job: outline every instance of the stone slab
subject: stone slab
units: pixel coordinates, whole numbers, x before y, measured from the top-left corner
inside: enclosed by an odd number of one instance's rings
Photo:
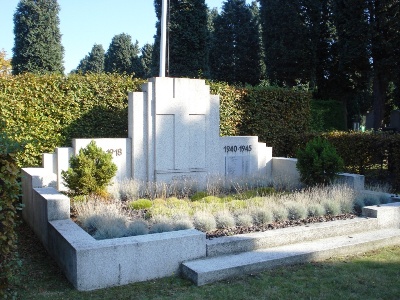
[[[196,230],[186,230],[130,237],[96,241],[70,220],[50,221],[51,231],[51,236],[49,248],[52,249],[52,255],[59,264],[69,281],[79,290],[84,291],[104,288],[180,274],[180,264],[185,261],[203,257],[206,255],[205,234]]]
[[[125,180],[132,177],[131,163],[132,155],[132,147],[130,139],[122,138],[95,138],[91,139],[73,139],[74,156],[78,154],[80,149],[86,147],[92,140],[95,141],[97,146],[101,148],[106,152],[112,154],[113,161],[116,165],[118,169],[116,175],[114,179],[120,181]]]
[[[359,253],[372,250],[381,247],[400,244],[400,229],[390,228],[355,234],[335,237],[300,243],[236,254],[197,260],[183,263],[182,268],[183,275],[199,286],[217,281],[247,274],[251,274],[280,266],[313,261],[321,261],[331,257]]]
[[[378,226],[378,220],[375,218],[354,218],[356,219],[340,220],[322,223],[316,223],[303,226],[299,226],[261,232],[222,237],[210,240],[207,240],[207,256],[210,257],[255,250],[265,248],[275,247],[290,244],[346,234],[351,234],[376,229]]]

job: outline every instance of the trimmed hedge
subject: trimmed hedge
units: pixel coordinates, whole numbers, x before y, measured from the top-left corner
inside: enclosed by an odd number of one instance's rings
[[[345,106],[341,102],[333,100],[317,100],[313,99],[311,102],[311,111],[310,130],[317,132],[326,132],[336,130],[346,130],[345,110]]]
[[[19,146],[9,139],[4,133],[0,133],[0,298],[13,297],[7,289],[10,280],[14,274],[14,270],[16,267],[15,261],[16,241],[16,236],[15,229],[17,217],[17,206],[19,201],[20,191],[20,186],[18,182],[19,172],[15,159],[15,152],[17,152]]]
[[[367,181],[378,181],[390,183],[395,191],[400,191],[400,134],[392,134],[381,132],[350,132],[334,131],[332,132],[319,134],[317,133],[307,133],[303,134],[301,139],[306,143],[317,136],[321,136],[327,139],[335,148],[338,154],[344,161],[345,171],[348,172],[366,175]]]
[[[300,146],[303,132],[308,132],[310,120],[310,104],[312,95],[308,92],[295,90],[271,87],[253,87],[248,90],[244,97],[244,120],[241,130],[241,135],[254,135],[259,136],[259,140],[266,143],[268,146],[273,147],[273,156],[294,157],[296,152]]]
[[[140,91],[143,80],[133,78],[127,75],[103,74],[71,75],[67,77],[60,75],[41,75],[25,74],[0,79],[0,120],[4,122],[0,127],[1,131],[6,132],[10,138],[24,145],[24,150],[17,155],[18,165],[26,167],[40,165],[42,153],[53,152],[56,146],[69,146],[72,138],[105,137],[127,137],[127,91]]]

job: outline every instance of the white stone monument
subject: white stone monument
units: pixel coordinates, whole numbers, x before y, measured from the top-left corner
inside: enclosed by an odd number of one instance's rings
[[[128,118],[128,138],[102,139],[73,139],[73,148],[58,148],[54,154],[44,154],[44,167],[53,178],[57,178],[57,186],[59,190],[65,190],[61,178],[61,171],[67,169],[70,155],[75,155],[92,140],[105,151],[113,154],[113,160],[118,168],[115,180],[132,179],[142,183],[169,183],[181,180],[189,180],[203,187],[209,176],[215,176],[233,178],[241,178],[258,176],[267,178],[271,178],[272,148],[258,142],[258,137],[219,137],[219,96],[210,95],[210,89],[204,80],[197,79],[158,77],[149,80],[142,88],[142,92],[129,93]]]

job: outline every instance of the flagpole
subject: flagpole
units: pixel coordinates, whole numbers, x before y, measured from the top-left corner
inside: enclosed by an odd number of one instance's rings
[[[159,76],[161,77],[165,77],[166,59],[166,43],[167,23],[167,0],[162,0],[162,6],[161,25],[161,29],[160,50],[160,72]]]

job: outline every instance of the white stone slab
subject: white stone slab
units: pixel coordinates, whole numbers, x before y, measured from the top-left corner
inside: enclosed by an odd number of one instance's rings
[[[131,140],[122,138],[100,138],[96,139],[73,139],[74,156],[78,154],[80,149],[86,147],[92,140],[95,141],[97,146],[101,148],[106,152],[112,154],[113,161],[116,165],[118,169],[116,174],[115,179],[120,181],[126,179],[131,178],[131,161],[132,157],[131,144]]]

